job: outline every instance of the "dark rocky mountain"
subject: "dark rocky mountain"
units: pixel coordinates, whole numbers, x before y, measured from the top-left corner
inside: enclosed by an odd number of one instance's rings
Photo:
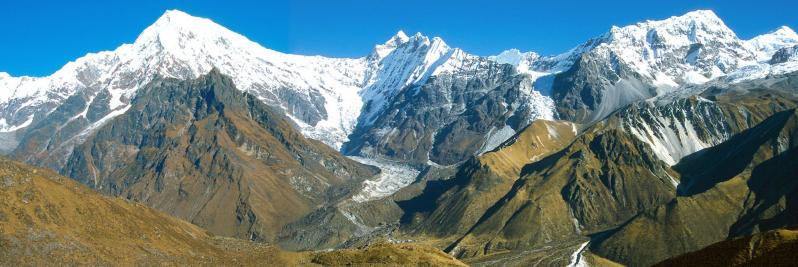
[[[98,92],[95,96],[93,91],[84,91],[71,96],[58,106],[43,119],[34,123],[23,131],[19,136],[18,145],[9,153],[13,158],[40,166],[44,166],[58,170],[64,166],[74,146],[82,143],[91,132],[89,129],[97,127],[106,122],[103,118],[112,111],[108,108],[111,94],[107,91]]]
[[[237,90],[230,79],[213,70],[207,75],[195,80],[156,79],[132,100],[130,109],[99,129],[75,149],[61,172],[103,193],[141,202],[201,226],[216,234],[258,240],[271,240],[282,226],[308,213],[317,206],[343,198],[359,187],[359,183],[377,173],[378,169],[363,165],[342,156],[324,144],[304,137],[284,117],[250,95]]]
[[[552,117],[545,109],[549,105],[539,93],[533,90],[533,80],[529,76],[518,74],[512,66],[487,61],[477,69],[459,74],[445,74],[433,77],[421,85],[405,87],[400,93],[393,97],[383,112],[376,115],[372,123],[359,125],[350,137],[352,140],[344,145],[343,153],[393,158],[415,164],[426,164],[430,162],[442,165],[450,165],[462,162],[473,155],[491,150],[535,119]]]
[[[790,47],[785,47],[780,49],[775,52],[770,61],[770,64],[776,64],[788,62],[794,60],[798,57],[798,46],[792,46]]]

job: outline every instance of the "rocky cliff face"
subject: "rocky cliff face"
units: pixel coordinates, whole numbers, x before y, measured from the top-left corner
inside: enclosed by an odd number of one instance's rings
[[[311,211],[315,206],[341,199],[357,188],[361,181],[376,174],[377,170],[346,158],[322,143],[305,138],[283,117],[251,95],[238,91],[231,80],[215,71],[198,79],[186,81],[170,79],[157,79],[145,88],[132,100],[130,109],[100,128],[75,150],[61,172],[104,193],[141,202],[204,227],[216,234],[269,241],[282,226]]]
[[[491,150],[536,118],[550,118],[554,115],[544,107],[552,105],[546,98],[533,89],[533,81],[527,76],[517,74],[512,66],[487,62],[477,71],[468,75],[444,74],[432,78],[422,85],[407,87],[397,94],[383,112],[377,115],[372,123],[357,128],[353,135],[353,140],[344,146],[344,153],[393,158],[416,164],[425,164],[429,162],[444,165],[459,163],[472,155]]]
[[[675,164],[683,157],[716,145],[726,140],[733,135],[751,127],[777,112],[795,107],[796,95],[794,88],[798,76],[794,75],[777,75],[770,78],[729,84],[720,82],[692,86],[680,92],[666,95],[647,101],[636,103],[617,112],[614,116],[619,117],[625,130],[633,134],[651,147],[661,160],[671,165]]]
[[[775,52],[770,60],[770,64],[778,64],[798,60],[798,46],[792,46],[790,47],[785,47],[780,49]]]

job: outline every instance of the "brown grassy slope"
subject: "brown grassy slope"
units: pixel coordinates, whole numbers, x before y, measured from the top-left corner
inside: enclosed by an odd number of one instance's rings
[[[618,225],[640,211],[667,201],[673,197],[675,189],[669,180],[674,174],[667,171],[667,166],[656,160],[652,152],[642,143],[631,135],[610,127],[605,128],[597,127],[580,136],[565,149],[524,168],[523,174],[506,194],[485,212],[473,229],[447,249],[459,257],[474,257],[510,250],[537,248],[557,243],[586,239],[581,235],[597,232]]]
[[[328,252],[313,253],[311,257],[312,263],[327,266],[468,266],[451,256],[437,249],[431,247],[414,244],[399,244],[377,243],[364,248],[358,249],[345,249]]]
[[[280,264],[285,262],[274,247],[235,240],[215,238],[201,228],[142,205],[115,198],[104,197],[70,179],[48,170],[34,168],[24,164],[0,158],[0,249],[0,265],[46,265],[53,264],[76,265],[114,265],[155,264],[163,261],[178,264],[226,265],[258,262]]]
[[[517,179],[520,175],[523,167],[563,148],[574,140],[577,133],[576,125],[566,121],[555,121],[537,120],[527,127],[505,144],[496,150],[486,153],[480,157],[480,161],[491,168],[497,174],[511,180]]]
[[[769,231],[737,239],[720,242],[707,247],[703,249],[685,254],[666,260],[655,265],[656,266],[738,266],[742,265],[755,266],[794,266],[798,261],[798,225],[793,227]]]
[[[121,199],[102,196],[85,186],[51,171],[0,158],[0,218],[0,266],[85,265],[104,265],[127,266],[135,265],[222,266],[309,266],[324,265],[339,266],[343,265],[426,266],[464,266],[460,262],[437,249],[415,244],[377,244],[361,249],[321,252],[306,252],[302,253],[286,252],[270,245],[229,238],[214,237],[203,229],[140,204]]]
[[[451,179],[429,182],[423,193],[414,199],[398,202],[406,213],[403,219],[406,223],[411,223],[407,228],[411,233],[429,235],[437,237],[462,235],[475,225],[480,216],[508,191],[515,180],[519,178],[523,167],[560,149],[572,142],[576,134],[574,125],[568,122],[538,120],[531,124],[496,150],[474,158],[465,163]]]

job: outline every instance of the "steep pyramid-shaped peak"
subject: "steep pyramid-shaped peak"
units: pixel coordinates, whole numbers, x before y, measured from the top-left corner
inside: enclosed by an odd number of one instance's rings
[[[169,10],[165,11],[162,15],[156,22],[156,24],[173,24],[171,23],[178,24],[187,24],[196,23],[202,21],[209,21],[208,19],[196,17],[190,15],[182,11],[172,9],[174,10]]]
[[[407,42],[407,41],[409,38],[405,33],[404,31],[400,30],[392,37],[391,41],[392,40],[397,40],[402,43]]]
[[[202,50],[213,49],[223,49],[238,48],[248,50],[261,50],[261,46],[251,41],[247,38],[224,27],[206,18],[195,17],[178,10],[168,10],[154,23],[145,29],[133,44],[139,46],[149,46],[154,43],[159,44],[165,50],[171,52],[202,49]]]
[[[408,42],[410,38],[406,35],[404,31],[400,30],[393,36],[383,44],[376,45],[373,53],[377,58],[382,59],[393,51],[399,46],[403,44]]]

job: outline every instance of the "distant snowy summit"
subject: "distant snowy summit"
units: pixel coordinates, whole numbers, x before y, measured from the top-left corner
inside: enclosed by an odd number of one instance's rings
[[[76,117],[61,118],[63,126],[81,120],[77,137],[127,110],[138,89],[156,77],[195,78],[215,68],[232,77],[239,89],[253,94],[266,103],[282,109],[308,137],[320,140],[339,149],[358,124],[370,124],[383,110],[390,99],[407,86],[424,83],[431,77],[447,73],[465,73],[479,71],[487,61],[511,64],[522,74],[540,77],[566,71],[583,55],[590,54],[607,58],[609,64],[623,63],[660,85],[677,86],[684,83],[701,83],[768,60],[778,49],[798,44],[798,36],[786,26],[750,40],[741,40],[711,11],[697,11],[659,21],[648,21],[624,27],[612,27],[610,31],[562,54],[547,56],[512,49],[495,56],[480,57],[449,46],[439,37],[430,38],[419,33],[411,36],[401,31],[363,57],[351,59],[287,54],[268,49],[210,20],[193,16],[177,10],[168,10],[141,34],[133,44],[125,44],[114,50],[90,54],[68,63],[52,75],[45,77],[12,77],[6,73],[0,73],[0,132],[22,131],[42,121],[73,98],[81,97],[85,111]],[[15,146],[14,140],[9,140],[5,149]]]
[[[683,83],[702,83],[730,73],[742,67],[769,61],[778,49],[798,45],[798,34],[786,26],[748,40],[742,40],[711,10],[700,10],[662,20],[655,21],[651,20],[623,27],[614,26],[605,34],[590,40],[562,54],[551,56],[541,56],[534,52],[522,52],[517,49],[510,49],[490,58],[501,62],[515,65],[523,72],[534,72],[561,71],[570,67],[574,60],[586,53],[599,53],[626,64],[660,84],[676,86]]]

